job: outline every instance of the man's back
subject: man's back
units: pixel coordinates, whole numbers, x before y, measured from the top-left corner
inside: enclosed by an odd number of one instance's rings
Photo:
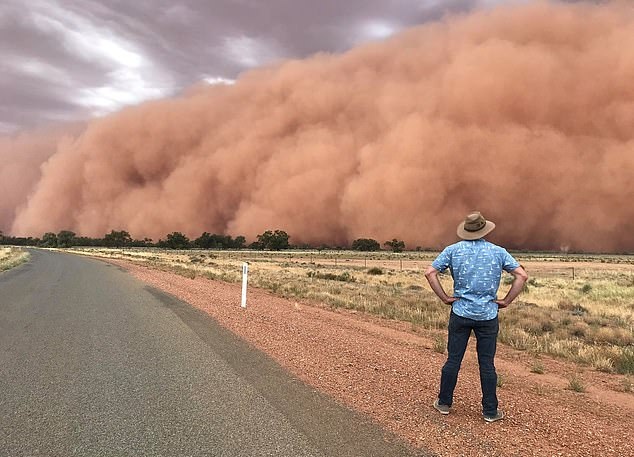
[[[471,333],[475,333],[482,392],[483,419],[488,422],[495,422],[504,418],[504,413],[498,409],[498,401],[496,393],[497,374],[495,369],[494,360],[499,329],[498,309],[506,308],[519,294],[529,276],[514,258],[504,249],[483,239],[495,228],[495,223],[487,220],[477,211],[470,214],[458,225],[456,233],[463,240],[444,249],[427,270],[425,275],[432,289],[443,303],[452,306],[448,327],[447,360],[441,371],[440,391],[437,399],[433,402],[433,407],[442,414],[449,414],[460,368]],[[510,272],[515,278],[511,287],[503,299],[496,298],[502,270]],[[450,297],[445,291],[438,277],[438,273],[443,271],[450,267],[454,281],[454,293]]]
[[[460,316],[476,320],[487,320],[495,318],[499,309],[495,301],[502,270],[509,272],[519,267],[519,263],[503,248],[482,239],[477,240],[463,240],[445,248],[432,265],[437,270],[441,272],[449,268],[454,280],[454,296],[459,298],[453,305],[453,311]]]

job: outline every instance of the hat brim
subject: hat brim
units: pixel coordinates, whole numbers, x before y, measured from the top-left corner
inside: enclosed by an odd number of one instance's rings
[[[457,235],[461,238],[465,240],[474,240],[482,238],[494,230],[496,226],[493,222],[487,220],[485,226],[481,229],[474,232],[466,231],[464,227],[465,221],[460,223],[457,228]]]

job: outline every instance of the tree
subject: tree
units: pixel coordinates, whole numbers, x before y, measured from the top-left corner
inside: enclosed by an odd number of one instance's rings
[[[130,234],[126,231],[117,231],[113,230],[104,236],[104,243],[106,246],[119,248],[123,247],[128,246],[132,243],[132,239]]]
[[[57,246],[61,248],[68,248],[74,246],[76,241],[76,235],[73,231],[63,230],[57,234]]]
[[[183,234],[179,232],[174,232],[167,235],[165,243],[166,247],[173,249],[188,249],[190,246],[190,241],[188,237]]]
[[[286,232],[281,230],[277,230],[273,231],[268,230],[263,233],[257,236],[257,242],[261,249],[268,250],[279,250],[286,249],[290,248],[289,240],[289,236]]]
[[[202,249],[209,249],[212,243],[211,240],[211,234],[207,232],[204,232],[200,237],[196,238],[193,242],[194,246],[195,246]]]
[[[229,235],[225,235],[211,234],[205,231],[201,236],[194,240],[193,243],[196,247],[203,249],[240,249],[244,247],[246,240],[244,236],[239,236],[234,239]]]
[[[234,239],[232,248],[233,247],[235,249],[242,249],[245,247],[246,243],[246,238],[243,236],[239,235]]]
[[[391,248],[393,252],[398,253],[402,252],[405,248],[405,244],[402,240],[392,239],[391,241],[387,241],[383,244]]]
[[[357,251],[380,251],[380,246],[379,242],[373,239],[360,238],[355,240],[354,240],[352,244],[351,249]]]
[[[57,247],[57,237],[56,233],[48,232],[43,235],[41,242],[41,246],[46,247]]]
[[[141,240],[139,239],[134,239],[130,242],[130,246],[135,247],[149,247],[153,246],[153,240],[150,238],[145,238]]]

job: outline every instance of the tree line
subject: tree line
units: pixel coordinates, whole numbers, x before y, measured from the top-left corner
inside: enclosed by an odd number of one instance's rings
[[[154,242],[151,238],[133,239],[129,232],[112,230],[101,238],[95,238],[80,236],[69,230],[63,230],[57,233],[51,232],[44,233],[41,238],[6,236],[0,230],[0,245],[67,248],[74,247],[112,247],[116,248],[133,247],[153,247],[173,249],[215,249],[224,250],[229,249],[238,250],[242,249],[265,250],[310,249],[349,249],[368,252],[381,250],[381,245],[377,240],[369,238],[360,238],[353,241],[350,246],[330,246],[326,245],[314,246],[306,244],[292,245],[290,241],[290,236],[284,230],[268,230],[257,236],[255,241],[248,244],[245,237],[215,234],[204,232],[199,237],[192,240],[181,232],[174,232],[167,234],[165,238]],[[386,241],[383,245],[394,252],[402,252],[405,248],[405,243],[401,240],[393,239]],[[415,250],[422,250],[419,246]]]

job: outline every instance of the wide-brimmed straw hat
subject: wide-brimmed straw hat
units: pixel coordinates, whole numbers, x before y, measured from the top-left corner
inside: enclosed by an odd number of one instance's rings
[[[474,240],[482,238],[491,232],[495,227],[494,223],[485,219],[479,211],[475,211],[466,216],[465,220],[458,225],[457,230],[457,235],[464,240]]]

